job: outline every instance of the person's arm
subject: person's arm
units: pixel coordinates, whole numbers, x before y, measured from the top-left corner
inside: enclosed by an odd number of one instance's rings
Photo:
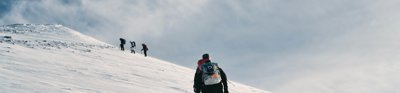
[[[221,76],[222,81],[224,88],[224,93],[230,93],[228,91],[228,87],[227,78],[225,72],[220,68],[219,68]]]
[[[195,74],[194,79],[194,83],[193,88],[194,86],[194,91],[195,93],[199,93],[203,90],[200,89],[202,89],[202,85],[201,80],[202,82],[201,77],[201,73],[199,69],[200,68],[197,68]]]

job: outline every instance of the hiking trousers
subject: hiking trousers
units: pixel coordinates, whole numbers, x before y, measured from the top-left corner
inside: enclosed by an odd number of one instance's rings
[[[217,83],[219,84],[209,85],[204,86],[203,91],[202,89],[203,93],[223,93],[223,87],[222,83]]]

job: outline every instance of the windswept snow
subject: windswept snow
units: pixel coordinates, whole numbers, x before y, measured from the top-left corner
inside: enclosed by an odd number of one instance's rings
[[[122,52],[115,47],[82,34],[76,31],[60,25],[15,24],[13,25],[0,26],[0,89],[0,93],[67,93],[159,93],[193,93],[193,82],[194,70],[154,58],[150,57],[144,57],[140,54],[132,54],[128,52]],[[233,82],[230,82],[229,88],[231,93],[269,93],[269,92]],[[11,39],[5,38],[3,36],[11,36]]]
[[[27,40],[38,39],[42,39],[47,40],[45,39],[53,40],[64,41],[75,42],[79,42],[93,44],[107,44],[91,37],[86,36],[76,31],[61,25],[51,24],[14,24],[12,25],[8,25],[0,26],[0,30],[2,31],[2,34],[6,35],[13,34],[15,38],[16,37],[20,39]]]

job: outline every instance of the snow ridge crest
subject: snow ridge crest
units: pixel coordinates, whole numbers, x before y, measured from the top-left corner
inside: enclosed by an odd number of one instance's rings
[[[115,48],[112,46],[106,43],[97,40],[89,36],[84,35],[79,32],[64,26],[57,24],[13,24],[9,25],[6,25],[0,26],[0,43],[4,42],[6,43],[15,44],[23,46],[30,48],[36,48],[52,50],[53,49],[60,49],[65,48],[82,51],[85,52],[90,52],[92,48],[93,49]]]

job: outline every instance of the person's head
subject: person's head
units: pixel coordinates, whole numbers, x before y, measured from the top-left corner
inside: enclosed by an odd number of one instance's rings
[[[202,57],[204,59],[209,59],[209,54],[205,53],[207,54],[203,54]]]

